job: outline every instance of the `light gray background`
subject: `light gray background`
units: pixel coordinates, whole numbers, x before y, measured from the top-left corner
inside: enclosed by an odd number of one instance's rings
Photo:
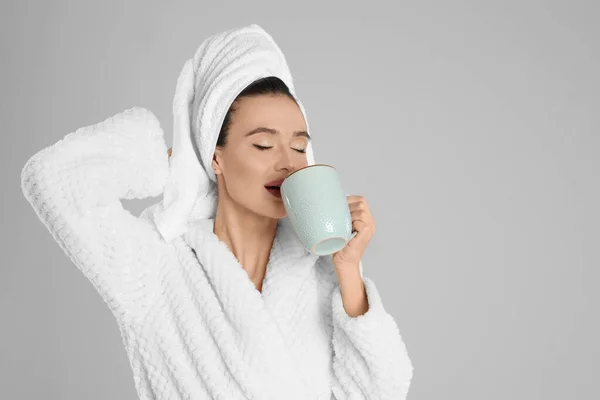
[[[21,168],[29,157],[79,127],[98,122],[127,108],[140,105],[153,111],[162,123],[168,144],[172,143],[171,103],[178,73],[204,38],[223,30],[257,22],[271,33],[285,53],[309,116],[317,160],[338,166],[349,192],[364,195],[370,203],[379,229],[365,256],[365,273],[376,281],[387,309],[397,320],[416,371],[408,399],[600,399],[599,247],[600,98],[599,3],[595,1],[433,2],[363,2],[299,1],[245,2],[85,1],[4,1],[0,7],[1,84],[2,272],[0,276],[0,385],[3,399],[136,399],[131,370],[115,323],[107,306],[49,235],[24,198],[19,185]],[[124,204],[136,214],[156,199]]]

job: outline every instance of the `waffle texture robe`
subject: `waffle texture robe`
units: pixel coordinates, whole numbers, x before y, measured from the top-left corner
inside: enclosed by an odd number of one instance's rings
[[[194,221],[187,232],[169,242],[164,241],[152,221],[154,206],[150,206],[138,218],[123,208],[120,200],[160,196],[163,190],[168,171],[167,148],[159,122],[146,108],[135,107],[96,124],[81,128],[32,156],[22,170],[21,182],[24,195],[58,244],[94,287],[115,316],[132,369],[135,386],[140,399],[255,399],[259,400],[310,399],[406,399],[413,368],[396,322],[385,310],[374,281],[363,275],[369,303],[369,312],[354,318],[346,314],[330,256],[314,256],[304,249],[285,217],[279,221],[261,294],[232,253],[212,232],[213,219]]]

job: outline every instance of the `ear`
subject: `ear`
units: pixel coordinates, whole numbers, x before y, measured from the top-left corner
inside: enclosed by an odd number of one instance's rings
[[[221,150],[218,148],[216,148],[214,153],[213,158],[211,165],[215,175],[219,175],[223,173],[221,165],[220,166],[221,160]]]

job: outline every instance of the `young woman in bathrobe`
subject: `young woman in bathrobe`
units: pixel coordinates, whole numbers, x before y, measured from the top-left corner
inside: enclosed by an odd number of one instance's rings
[[[281,197],[268,187],[308,164],[306,152],[311,140],[303,110],[285,81],[276,76],[263,76],[244,88],[226,108],[214,147],[208,149],[217,195],[215,215],[190,219],[181,235],[166,241],[156,220],[168,200],[155,204],[136,217],[123,208],[119,199],[144,198],[164,194],[178,148],[167,149],[161,125],[150,111],[136,106],[97,124],[81,128],[31,157],[22,170],[22,188],[25,196],[56,241],[97,290],[115,316],[132,369],[135,387],[141,399],[406,399],[414,370],[396,322],[384,307],[374,282],[362,274],[361,260],[376,229],[367,200],[360,196],[348,196],[354,229],[358,233],[345,248],[332,256],[314,256],[302,246],[288,221]],[[257,25],[250,26],[251,32],[266,35]]]

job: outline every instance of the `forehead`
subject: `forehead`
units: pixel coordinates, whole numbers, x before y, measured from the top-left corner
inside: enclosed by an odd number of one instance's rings
[[[306,123],[303,115],[298,105],[291,99],[284,95],[260,95],[262,96],[247,97],[241,98],[236,102],[235,111],[232,116],[231,127],[247,128],[251,129],[258,126],[268,126],[283,131],[306,130]]]

